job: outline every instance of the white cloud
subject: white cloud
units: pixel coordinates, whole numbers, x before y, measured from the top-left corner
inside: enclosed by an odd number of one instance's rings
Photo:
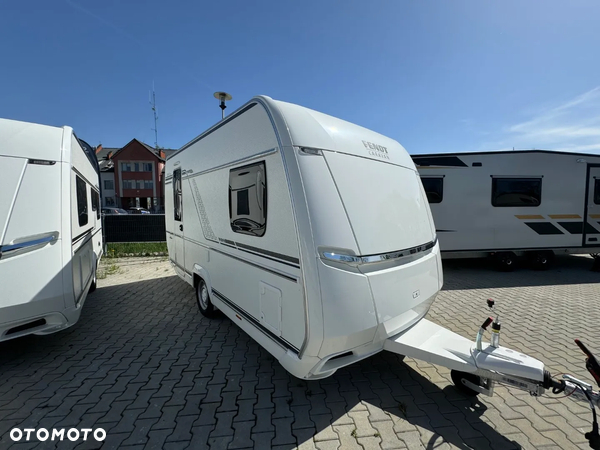
[[[496,145],[506,148],[528,149],[532,148],[580,152],[598,152],[600,148],[600,86],[557,106],[537,112],[527,121],[509,126],[504,129],[504,136]]]

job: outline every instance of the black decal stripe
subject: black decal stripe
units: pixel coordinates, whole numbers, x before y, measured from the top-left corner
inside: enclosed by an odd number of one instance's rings
[[[91,227],[79,235],[72,239],[72,244],[74,244],[79,240],[81,239],[94,228],[92,227]]]
[[[298,258],[293,257],[266,250],[258,248],[237,242],[235,244],[239,247],[248,250],[261,254],[273,257],[299,265],[300,262]]]
[[[458,230],[436,230],[436,232],[455,232]]]
[[[446,156],[424,157],[413,156],[414,163],[418,166],[435,166],[458,167],[469,167],[466,163],[456,156]]]
[[[278,336],[277,336],[261,324],[252,316],[215,289],[213,288],[211,292],[236,312],[242,316],[250,323],[261,330],[265,334],[274,341],[283,347],[287,349],[291,350],[295,353],[299,353],[299,350],[291,344],[285,340]]]
[[[582,234],[583,230],[583,222],[577,221],[573,221],[575,222],[557,222],[560,226],[566,230],[571,234]]]
[[[564,234],[563,232],[550,222],[526,222],[524,223],[533,230],[540,235],[560,235]]]

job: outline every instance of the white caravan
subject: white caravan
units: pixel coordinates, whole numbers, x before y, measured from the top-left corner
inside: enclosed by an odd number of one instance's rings
[[[542,269],[547,267],[555,253],[583,254],[600,252],[600,155],[536,150],[522,151],[413,155],[413,160],[419,172],[428,197],[436,226],[443,258],[478,257],[493,254],[502,269],[509,269],[513,267],[517,255],[529,256],[535,268]]]
[[[31,334],[49,334],[68,327],[77,322],[87,294],[95,288],[96,268],[102,254],[98,163],[91,147],[77,138],[70,127],[61,128],[4,119],[0,120],[0,341]]]
[[[217,307],[268,351],[293,375],[307,380],[330,376],[339,368],[385,350],[450,367],[459,387],[491,394],[494,380],[538,394],[551,384],[542,362],[502,347],[482,344],[480,332],[477,344],[423,318],[443,285],[439,247],[427,199],[412,159],[398,142],[361,127],[302,107],[261,96],[255,98],[173,154],[166,162],[166,225],[170,258],[178,275],[195,288],[200,311],[209,317]]]

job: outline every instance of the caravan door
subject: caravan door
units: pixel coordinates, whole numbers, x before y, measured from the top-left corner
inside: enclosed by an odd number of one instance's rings
[[[584,240],[583,242],[585,246],[600,246],[600,166],[588,166],[588,185],[586,212],[587,210],[586,221],[584,228]]]
[[[169,237],[174,240],[174,244],[172,247],[174,251],[170,258],[180,270],[185,273],[184,250],[184,232],[183,209],[183,196],[182,192],[183,188],[182,179],[182,173],[181,166],[173,171],[173,203],[174,209],[172,213],[174,214],[174,221],[173,234]]]

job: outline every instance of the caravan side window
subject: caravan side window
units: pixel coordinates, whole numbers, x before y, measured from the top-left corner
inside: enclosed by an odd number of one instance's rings
[[[87,191],[87,187],[85,182],[83,179],[76,175],[76,192],[77,202],[78,220],[79,226],[85,226],[88,222],[88,214]]]
[[[422,183],[428,199],[429,203],[441,203],[443,199],[443,177],[426,177],[421,179]]]
[[[594,196],[594,203],[596,204],[600,204],[600,179],[595,179]]]
[[[263,236],[266,230],[267,214],[267,190],[266,169],[265,162],[261,162],[229,170],[230,171],[229,184],[229,202],[230,224],[233,231],[237,233],[245,234],[259,237]]]
[[[541,204],[542,182],[542,178],[498,178],[494,177],[492,180],[492,205],[495,207],[536,207]]]
[[[182,189],[181,168],[178,169],[174,170],[173,175],[173,182],[174,204],[174,221],[182,221]]]
[[[91,192],[92,210],[97,212],[96,213],[97,219],[100,219],[99,197],[99,193],[96,191],[92,189]]]

